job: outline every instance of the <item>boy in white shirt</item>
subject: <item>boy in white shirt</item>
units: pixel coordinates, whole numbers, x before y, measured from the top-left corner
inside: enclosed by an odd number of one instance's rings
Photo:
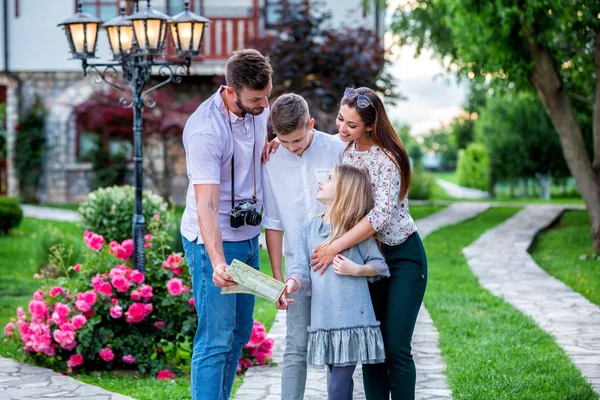
[[[284,281],[282,273],[282,255],[285,254],[287,265],[294,262],[294,253],[299,247],[300,233],[302,225],[323,211],[323,205],[315,199],[318,183],[335,164],[341,163],[345,143],[331,135],[314,130],[314,120],[310,116],[307,103],[302,97],[296,94],[286,94],[279,97],[271,107],[271,115],[273,131],[277,136],[283,149],[271,154],[268,162],[262,167],[264,200],[264,211],[262,225],[265,230],[267,247],[274,277],[280,281]],[[308,335],[307,328],[310,322],[310,298],[303,296],[293,297],[296,304],[287,310],[287,322],[286,345],[283,362],[282,385],[281,398],[287,400],[304,399],[307,371],[307,345]],[[278,308],[287,308],[282,304],[278,304]]]

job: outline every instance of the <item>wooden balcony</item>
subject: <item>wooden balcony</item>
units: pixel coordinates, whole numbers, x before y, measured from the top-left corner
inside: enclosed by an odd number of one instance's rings
[[[204,61],[226,61],[235,50],[246,48],[250,40],[259,34],[260,12],[258,0],[252,0],[252,6],[242,11],[238,10],[232,13],[230,7],[207,7],[205,12],[195,10],[191,10],[204,16],[212,21],[205,29],[201,52]],[[168,44],[168,58],[174,58],[175,53],[170,38]]]

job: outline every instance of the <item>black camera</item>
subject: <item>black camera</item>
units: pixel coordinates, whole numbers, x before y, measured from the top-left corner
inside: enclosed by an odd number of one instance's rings
[[[230,224],[232,228],[238,228],[245,225],[256,226],[261,225],[262,217],[260,213],[256,211],[256,206],[254,201],[245,201],[242,202],[230,212]]]

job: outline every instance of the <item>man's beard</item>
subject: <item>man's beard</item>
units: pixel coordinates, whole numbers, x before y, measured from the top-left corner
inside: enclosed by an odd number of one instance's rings
[[[250,108],[245,106],[241,101],[239,95],[238,96],[235,101],[236,105],[241,109],[243,113],[248,113],[255,116],[260,115],[264,111],[264,107],[260,107]]]

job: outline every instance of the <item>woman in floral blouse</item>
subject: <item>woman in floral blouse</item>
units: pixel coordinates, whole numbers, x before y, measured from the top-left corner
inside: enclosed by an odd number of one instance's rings
[[[381,99],[370,88],[346,89],[337,118],[337,125],[341,139],[349,144],[343,156],[343,163],[368,167],[373,185],[374,209],[352,229],[329,245],[316,248],[313,253],[313,270],[324,270],[332,263],[334,256],[376,234],[382,245],[382,249],[392,277],[369,284],[371,297],[377,318],[380,322],[386,351],[386,364],[363,365],[365,393],[368,400],[389,399],[390,392],[393,399],[414,400],[416,375],[415,367],[411,352],[411,341],[418,312],[423,299],[427,280],[427,264],[426,255],[416,226],[409,212],[407,195],[411,178],[409,157],[387,116]]]

